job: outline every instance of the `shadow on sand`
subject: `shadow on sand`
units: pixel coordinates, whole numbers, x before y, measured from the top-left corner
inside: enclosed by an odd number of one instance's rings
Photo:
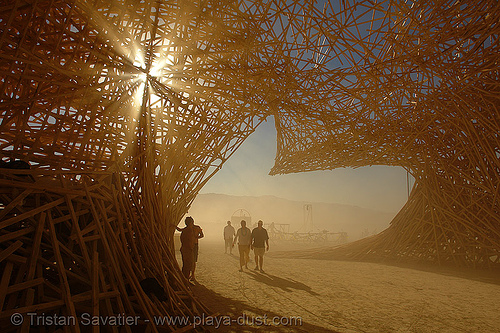
[[[485,268],[476,269],[465,267],[460,268],[448,265],[438,266],[437,264],[425,263],[400,262],[380,261],[369,261],[371,262],[396,267],[411,269],[448,276],[461,278],[489,284],[500,285],[500,270],[498,267],[490,269],[483,269]]]
[[[247,274],[256,281],[259,282],[264,283],[272,287],[278,287],[284,291],[291,292],[291,289],[300,290],[305,291],[314,296],[320,295],[314,292],[313,292],[311,288],[303,283],[296,281],[292,279],[287,279],[281,278],[277,276],[266,273],[261,273],[257,271],[245,271],[246,275]]]
[[[232,299],[224,297],[202,285],[197,284],[191,288],[195,295],[203,304],[209,308],[212,313],[207,314],[207,316],[228,317],[232,320],[231,325],[224,325],[224,320],[216,329],[215,325],[206,325],[207,332],[275,332],[279,333],[290,332],[299,332],[340,333],[337,331],[331,330],[299,320],[291,314],[287,314],[283,313],[279,314],[254,307]],[[270,325],[271,320],[276,317],[283,318],[284,323],[288,321],[289,325],[279,325],[281,326]],[[256,317],[262,318],[265,314],[269,325],[264,325]],[[254,273],[249,275],[259,275]]]
[[[400,261],[388,259],[373,259],[367,258],[364,260],[357,260],[341,256],[329,255],[330,248],[316,248],[314,253],[308,255],[301,251],[294,251],[296,250],[275,252],[269,255],[274,258],[298,259],[305,260],[323,260],[347,262],[360,262],[371,263],[421,271],[438,274],[445,276],[451,276],[496,285],[500,285],[500,267],[482,268],[460,267],[454,266],[450,264],[444,264],[440,265],[436,263],[426,262],[424,261],[420,262],[408,260],[406,261]]]

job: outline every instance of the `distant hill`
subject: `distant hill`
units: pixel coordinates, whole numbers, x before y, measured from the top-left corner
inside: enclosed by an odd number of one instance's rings
[[[397,212],[385,212],[348,205],[317,202],[306,202],[312,206],[312,226],[303,224],[306,220],[304,209],[305,202],[289,200],[273,196],[235,196],[210,193],[198,195],[191,207],[188,214],[194,217],[197,224],[202,225],[206,231],[207,236],[218,236],[221,232],[226,223],[237,210],[244,209],[249,212],[252,218],[252,224],[260,220],[264,221],[265,226],[272,222],[277,223],[290,224],[290,232],[298,231],[302,232],[324,230],[335,232],[343,231],[348,233],[350,241],[379,232],[388,227],[390,222]]]

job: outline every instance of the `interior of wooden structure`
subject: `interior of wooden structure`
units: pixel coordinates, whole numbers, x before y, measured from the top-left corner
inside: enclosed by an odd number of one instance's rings
[[[128,314],[141,316],[138,326],[100,327],[112,331],[183,331],[192,327],[152,324],[153,315],[195,316],[208,311],[195,299],[179,271],[173,248],[173,232],[201,188],[263,120],[272,116],[276,122],[278,152],[272,174],[373,165],[403,166],[416,180],[408,201],[385,232],[327,252],[330,258],[416,260],[470,267],[492,267],[500,265],[500,106],[499,61],[500,5],[498,1],[344,1],[254,0],[238,1],[92,0],[14,0],[0,6],[0,151],[3,169],[0,175],[0,326],[23,332],[40,328],[28,325],[12,326],[9,321],[13,313],[47,312],[78,317],[82,312],[98,315]],[[139,284],[144,278],[156,278],[166,293],[165,298],[146,294]],[[79,324],[64,328],[52,325],[46,332],[61,330],[81,331]]]

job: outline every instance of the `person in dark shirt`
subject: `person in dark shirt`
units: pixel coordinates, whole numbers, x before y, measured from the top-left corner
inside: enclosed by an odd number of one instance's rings
[[[263,220],[258,220],[258,226],[252,230],[251,241],[251,247],[254,251],[256,265],[255,270],[260,270],[263,274],[263,257],[266,250],[269,251],[269,244],[268,239],[269,239],[268,235],[267,230],[263,228]]]
[[[198,241],[199,239],[204,237],[203,231],[200,226],[194,224],[194,220],[191,216],[187,216],[185,220],[186,227],[182,228],[176,227],[177,231],[181,231],[181,251],[183,262],[183,266],[182,270],[187,279],[192,283],[196,282],[194,272],[195,274],[196,263],[198,259],[199,246]]]
[[[194,250],[196,239],[195,232],[193,227],[194,221],[191,217],[187,217],[185,220],[186,227],[181,229],[177,227],[177,230],[181,231],[180,239],[181,243],[180,251],[182,256],[183,267],[182,265],[182,272],[186,278],[189,280],[194,264]]]
[[[192,268],[190,280],[194,282],[196,282],[195,275],[196,264],[198,259],[199,249],[199,239],[204,237],[204,234],[201,227],[197,225],[193,224],[193,226],[195,237],[195,242],[193,254],[194,255],[193,268]]]

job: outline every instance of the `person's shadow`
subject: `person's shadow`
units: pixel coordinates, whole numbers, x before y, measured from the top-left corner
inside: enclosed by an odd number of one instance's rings
[[[314,292],[311,288],[303,283],[296,281],[292,279],[285,279],[269,274],[265,273],[261,273],[254,271],[249,270],[245,272],[249,275],[255,280],[273,287],[278,287],[284,291],[291,292],[291,289],[302,290],[306,291],[310,294],[316,296],[320,294]]]

